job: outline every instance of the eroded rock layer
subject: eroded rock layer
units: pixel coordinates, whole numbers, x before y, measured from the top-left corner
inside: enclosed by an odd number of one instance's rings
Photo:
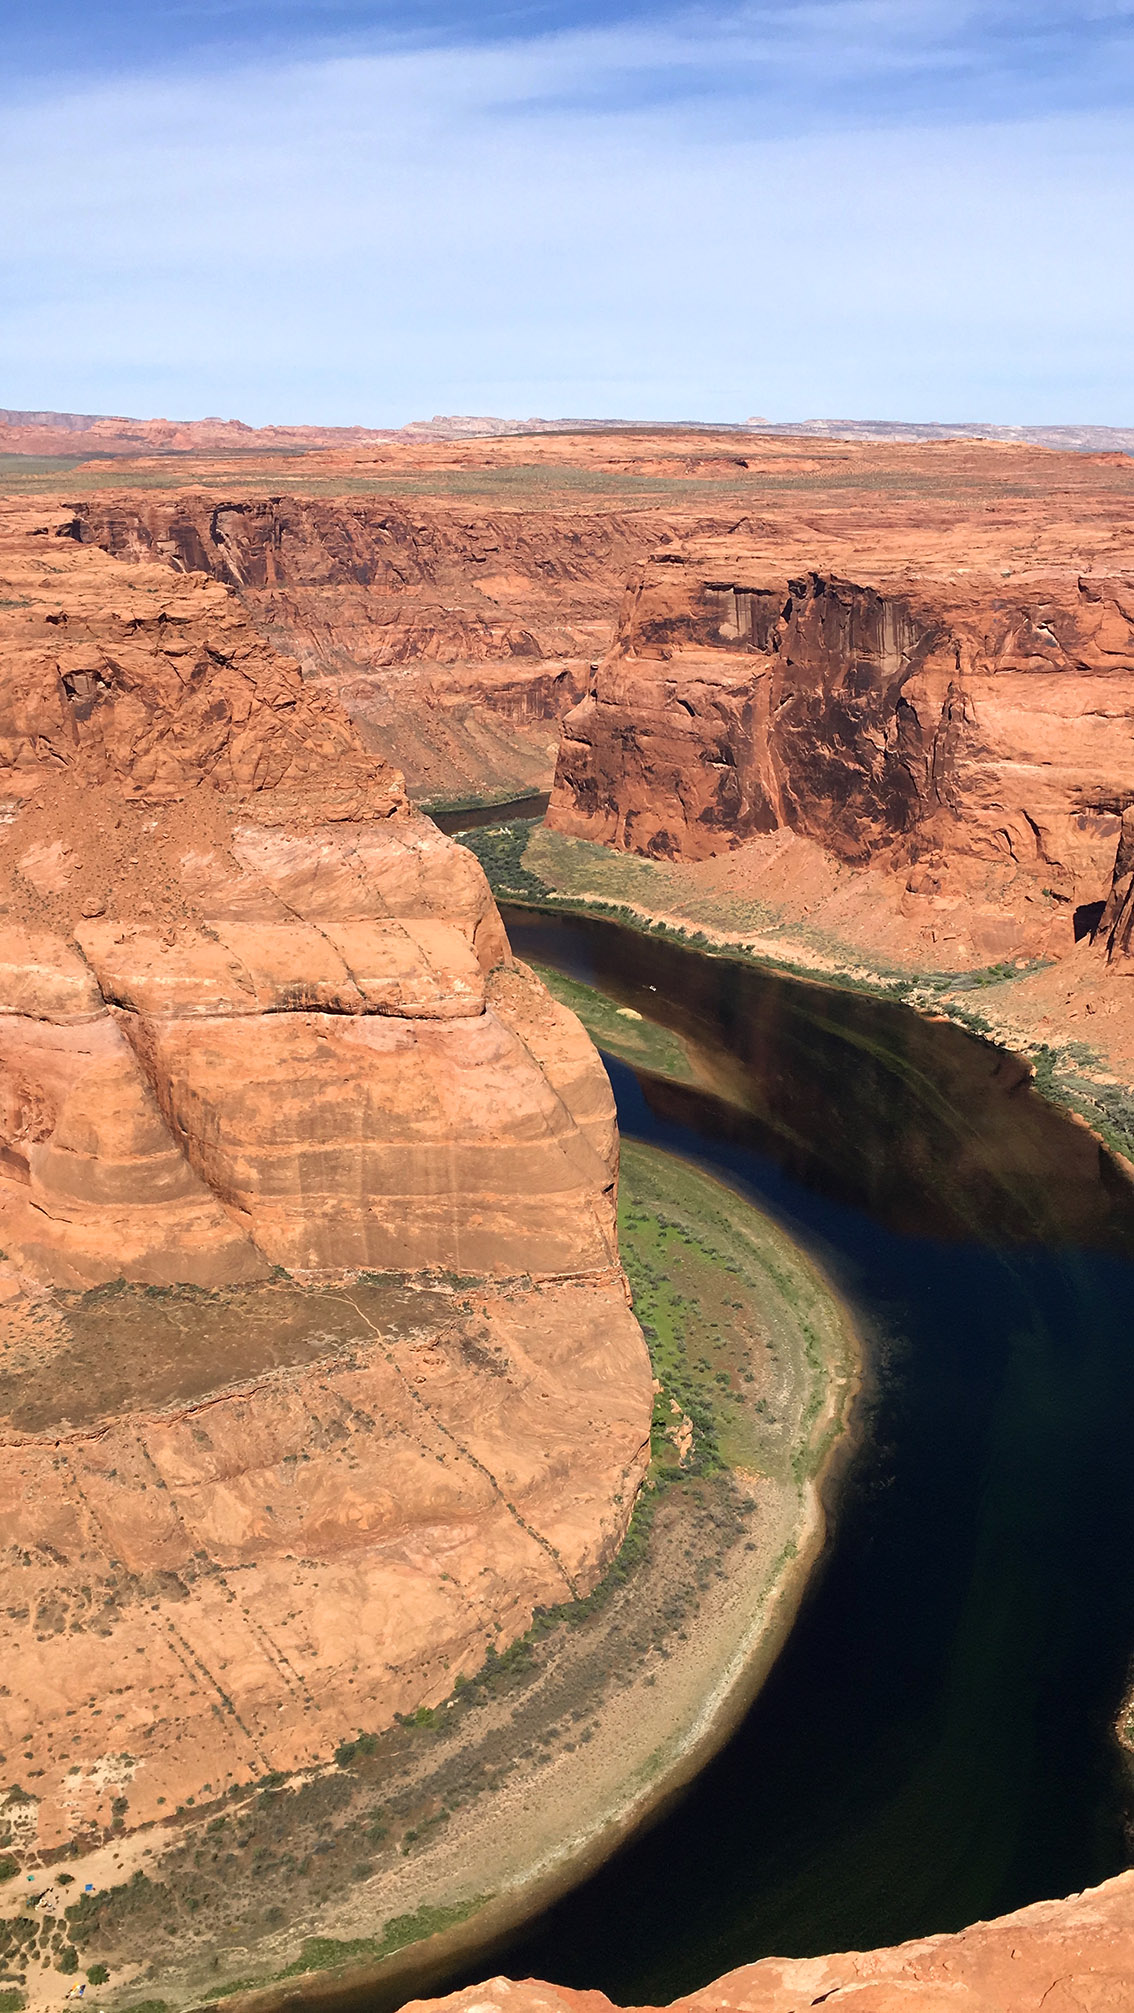
[[[0,1502],[0,1749],[25,1755],[12,1843],[50,1847],[263,1773],[318,1763],[342,1738],[439,1699],[546,1606],[589,1590],[618,1547],[647,1458],[652,1378],[617,1259],[614,1215],[617,1145],[610,1087],[583,1029],[512,958],[479,864],[409,806],[397,772],[365,748],[340,707],[260,637],[229,588],[158,565],[127,566],[72,539],[67,518],[9,510],[0,531],[0,1247],[0,1431],[6,1451]]]
[[[548,823],[560,831],[656,857],[703,859],[785,829],[816,842],[839,862],[901,873],[914,897],[966,893],[983,907],[981,945],[987,953],[1065,949],[1096,921],[1111,888],[1122,816],[1134,790],[1134,575],[1053,571],[1004,577],[872,564],[796,568],[729,543],[710,541],[659,550],[631,581],[612,648],[594,673],[586,696],[566,718]]]
[[[590,662],[604,650],[626,575],[663,525],[623,514],[472,511],[432,503],[423,510],[382,498],[212,496],[196,491],[176,498],[122,495],[86,503],[75,516],[76,535],[126,559],[160,559],[182,570],[202,572],[235,588],[260,628],[299,657],[309,675],[332,679],[337,694],[372,740],[404,767],[415,795],[438,796],[546,789],[551,781],[557,721],[584,691]]]

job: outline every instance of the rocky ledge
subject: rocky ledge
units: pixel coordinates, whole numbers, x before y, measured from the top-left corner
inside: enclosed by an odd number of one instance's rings
[[[1126,1873],[1095,1889],[1062,1901],[1036,1904],[992,1922],[882,1950],[794,1960],[771,1958],[735,1970],[702,1989],[672,2002],[670,2013],[803,2013],[818,2006],[853,2009],[853,2013],[1042,2013],[1128,2013],[1134,1976],[1134,1873]],[[530,1980],[519,1983],[500,1977],[441,1999],[415,2002],[405,2013],[612,2013],[612,2002],[599,1991],[571,1991]]]

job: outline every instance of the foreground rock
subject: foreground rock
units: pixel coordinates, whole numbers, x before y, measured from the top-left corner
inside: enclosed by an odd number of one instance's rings
[[[3,1436],[0,1749],[23,1757],[2,1824],[23,1853],[119,1835],[241,1781],[325,1763],[339,1741],[435,1701],[527,1626],[534,1609],[589,1590],[619,1546],[648,1454],[651,1373],[618,1263],[614,1211],[617,1148],[610,1088],[583,1030],[511,956],[480,867],[408,806],[398,774],[366,750],[339,707],[261,639],[226,587],[81,548],[56,516],[8,511],[2,527],[0,827],[0,1430]]]
[[[735,1970],[701,1990],[672,2002],[681,2013],[797,2013],[821,2005],[848,2006],[860,2013],[1012,2013],[1126,2013],[1134,1977],[1134,1873],[1129,1873],[1065,1901],[1037,1904],[987,1924],[885,1950],[799,1960],[770,1959]],[[567,1990],[535,1982],[497,1978],[442,1999],[413,2002],[412,2013],[606,2013],[612,2004],[601,1992]]]

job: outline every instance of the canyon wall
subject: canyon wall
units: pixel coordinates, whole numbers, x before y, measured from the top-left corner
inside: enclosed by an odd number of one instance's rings
[[[414,796],[504,795],[550,787],[558,720],[585,689],[590,663],[605,648],[627,572],[658,535],[659,523],[622,512],[522,512],[453,507],[433,499],[415,506],[378,497],[211,497],[198,492],[172,498],[126,495],[94,500],[75,513],[75,535],[125,559],[160,559],[180,570],[201,572],[234,588],[261,631],[300,660],[309,678],[326,678],[368,738],[402,768]]]
[[[724,872],[758,848],[809,848],[861,883],[869,909],[893,886],[912,915],[964,914],[973,960],[1059,951],[1092,926],[1121,971],[1134,933],[1128,470],[995,447],[896,448],[593,436],[353,461],[189,466],[180,494],[149,464],[76,474],[77,505],[5,508],[0,534],[0,1127],[1,1745],[18,1777],[0,1819],[5,1850],[115,1837],[274,1772],[318,1771],[339,1740],[434,1703],[546,1606],[592,1588],[623,1534],[646,1460],[652,1383],[612,1243],[616,1150],[609,1087],[577,1025],[511,957],[476,862],[413,813],[396,770],[408,766],[415,797],[540,788],[570,703],[551,820],[562,831]],[[1133,1966],[1129,1875],[1097,1893],[893,1952],[749,1966],[683,2003],[770,2013],[843,1997],[875,2013],[906,2004],[993,2013],[1125,2006]],[[467,2008],[607,2012],[604,1997],[496,1981],[452,2002]],[[167,452],[205,437],[161,430],[67,441]]]
[[[590,1590],[619,1546],[648,1457],[652,1375],[619,1265],[614,1215],[617,1145],[611,1089],[584,1030],[511,955],[480,865],[411,808],[397,772],[367,748],[337,703],[263,639],[229,587],[153,563],[128,566],[74,539],[69,517],[8,507],[0,523],[0,1428],[6,1458],[0,1497],[0,1749],[24,1756],[17,1844],[44,1849],[140,1823],[251,1777],[325,1763],[337,1741],[439,1700],[544,1607]]]
[[[911,897],[966,894],[985,911],[987,942],[1014,950],[1063,949],[1096,923],[1111,890],[1122,816],[1134,794],[1134,576],[1060,571],[1003,576],[891,567],[795,568],[719,540],[666,547],[635,572],[613,638],[579,705],[566,715],[548,822],[559,831],[658,858],[704,859],[785,829],[815,842],[841,864],[900,874]]]

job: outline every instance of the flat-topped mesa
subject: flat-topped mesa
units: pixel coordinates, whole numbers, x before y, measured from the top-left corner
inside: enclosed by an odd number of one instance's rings
[[[613,1212],[616,1148],[610,1086],[578,1025],[512,962],[480,864],[409,807],[397,773],[364,747],[340,707],[258,636],[229,588],[156,565],[126,566],[15,511],[4,525],[5,606],[0,623],[0,786],[11,820],[0,833],[0,1049],[6,1089],[0,1174],[0,1242],[38,1278],[77,1288],[115,1278],[217,1285],[287,1268],[439,1268],[498,1275],[600,1272],[617,1265]]]
[[[612,648],[593,675],[587,695],[565,718],[548,823],[561,831],[655,857],[708,858],[762,834],[787,830],[816,841],[840,862],[908,871],[910,892],[937,891],[943,878],[995,902],[1011,884],[1050,898],[1031,920],[1031,946],[1058,949],[1073,941],[1072,918],[1109,896],[1122,813],[1134,797],[1134,577],[1053,573],[1005,577],[793,566],[715,541],[658,551],[630,582]]]

